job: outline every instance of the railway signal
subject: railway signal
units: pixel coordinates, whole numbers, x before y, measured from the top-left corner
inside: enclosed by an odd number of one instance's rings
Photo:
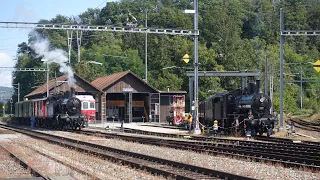
[[[318,72],[320,72],[320,60],[319,60],[314,63],[313,64],[314,69]]]
[[[189,62],[190,58],[188,54],[185,54],[183,57],[184,62],[187,63]]]

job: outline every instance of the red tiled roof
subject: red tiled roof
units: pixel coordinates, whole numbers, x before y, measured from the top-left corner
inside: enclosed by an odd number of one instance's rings
[[[44,84],[30,93],[25,96],[25,97],[29,97],[35,95],[42,94],[46,93],[47,89],[47,83],[44,83]],[[97,87],[93,85],[89,82],[82,78],[77,74],[75,72],[74,76],[76,76],[87,83],[94,87],[97,91],[101,91]],[[66,81],[68,78],[67,74],[61,76],[56,78],[57,81]],[[53,79],[49,81],[49,91],[53,89],[54,87],[55,79]],[[80,91],[84,89],[83,88],[77,87],[76,86],[76,91]],[[57,87],[62,85],[63,84],[65,83],[57,83]]]
[[[47,90],[47,83],[44,83],[44,84],[30,93],[25,96],[25,97],[29,97],[34,95],[41,94],[45,93]],[[67,79],[67,75],[64,75],[59,77],[58,76],[57,81],[65,81]],[[51,80],[49,82],[49,90],[55,87],[54,86],[55,79]]]
[[[129,73],[131,71],[122,71],[124,72],[120,72],[109,75],[108,76],[100,77],[91,82],[92,86],[93,85],[102,91],[102,90],[110,85],[123,77]]]
[[[120,72],[109,75],[108,76],[100,77],[90,83],[102,91],[104,89],[117,81],[128,74],[131,74],[143,82],[148,86],[156,91],[159,91],[153,87],[138,76],[129,70],[121,72]]]

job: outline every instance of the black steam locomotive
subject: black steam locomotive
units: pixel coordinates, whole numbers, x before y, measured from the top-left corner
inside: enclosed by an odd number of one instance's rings
[[[57,128],[62,129],[64,128],[69,129],[75,129],[79,128],[80,129],[86,125],[87,124],[87,120],[85,115],[81,114],[81,102],[78,98],[74,97],[74,93],[73,89],[71,89],[71,95],[69,91],[68,91],[63,95],[64,94],[59,94],[51,96],[48,99],[48,103],[50,108],[52,108],[53,112],[54,113],[49,113],[48,115],[55,119],[55,123]]]
[[[199,103],[199,121],[203,124],[207,126],[213,126],[213,123],[216,119],[218,122],[218,131],[223,134],[227,134],[253,136],[259,133],[261,136],[264,132],[269,136],[273,134],[273,130],[275,122],[275,118],[270,114],[271,100],[269,96],[261,92],[260,85],[260,80],[256,80],[248,83],[247,87],[233,90],[228,92],[217,93],[216,95],[209,97]]]
[[[47,98],[35,99],[19,102],[15,104],[15,116],[18,120],[24,124],[29,124],[34,118],[35,126],[48,128],[63,129],[81,129],[87,125],[87,117],[81,113],[81,101],[75,97],[75,92],[72,87],[71,90],[63,94],[57,94],[50,96]]]

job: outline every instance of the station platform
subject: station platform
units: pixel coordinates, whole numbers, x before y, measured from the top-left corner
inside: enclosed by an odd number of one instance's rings
[[[176,127],[172,126],[171,128],[167,126],[169,125],[158,123],[124,123],[123,126],[124,128],[141,130],[146,131],[162,133],[173,134],[188,135],[189,133],[189,131]],[[112,122],[108,121],[108,122],[96,124],[94,123],[89,123],[89,128],[98,129],[118,130],[120,130],[121,126],[121,123],[117,122]]]

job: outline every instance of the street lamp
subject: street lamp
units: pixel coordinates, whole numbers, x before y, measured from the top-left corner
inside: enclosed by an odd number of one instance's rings
[[[47,97],[49,97],[49,63],[47,59],[43,59],[40,61],[45,62],[46,62],[47,68]]]
[[[194,37],[194,88],[194,92],[195,108],[193,122],[195,128],[194,129],[192,133],[195,134],[201,134],[201,131],[199,127],[198,104],[198,65],[199,67],[198,60],[198,0],[194,0],[194,9],[192,10],[184,10],[184,13],[190,13],[194,14]]]
[[[102,65],[104,64],[96,61],[87,61],[83,64],[93,64]]]

